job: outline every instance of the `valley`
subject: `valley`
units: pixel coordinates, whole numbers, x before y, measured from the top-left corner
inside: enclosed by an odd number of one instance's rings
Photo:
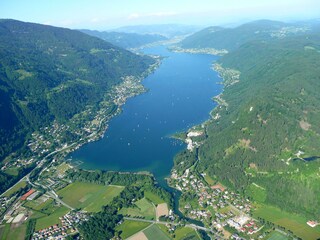
[[[0,239],[76,239],[80,236],[85,239],[314,239],[320,238],[319,213],[320,196],[319,127],[318,93],[319,81],[319,34],[315,28],[303,23],[294,25],[266,20],[248,23],[234,28],[209,28],[183,38],[181,42],[171,41],[154,35],[154,42],[137,54],[125,50],[75,30],[70,30],[10,20],[0,21],[2,34],[1,41],[12,47],[12,52],[2,62],[1,90],[9,104],[0,105],[10,116],[8,121],[1,121],[2,145],[0,214],[3,220],[0,229]],[[34,42],[32,32],[44,31],[35,49],[22,64],[20,58]],[[20,53],[8,39],[20,44],[21,34],[26,28],[30,38]],[[35,69],[45,68],[32,58],[38,54],[47,64],[44,73]],[[15,136],[20,142],[11,142],[10,136]],[[11,128],[5,128],[14,117]],[[3,46],[0,50],[4,53],[9,50]],[[234,37],[240,34],[246,37],[239,39]],[[220,38],[229,39],[221,43]]]

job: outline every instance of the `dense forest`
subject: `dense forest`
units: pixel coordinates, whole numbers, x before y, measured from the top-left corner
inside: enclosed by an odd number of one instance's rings
[[[105,239],[109,239],[113,238],[115,232],[115,228],[118,223],[123,219],[122,215],[118,214],[117,208],[115,207],[105,207],[102,211],[93,215],[89,220],[84,222],[78,227],[82,237],[87,240]]]
[[[319,92],[320,86],[320,35],[313,32],[280,38],[276,38],[265,41],[257,40],[246,42],[217,61],[225,69],[234,69],[240,72],[240,80],[237,84],[226,85],[221,98],[226,102],[211,113],[212,117],[218,113],[221,117],[217,119],[211,119],[206,124],[207,139],[198,151],[200,161],[198,165],[199,171],[206,171],[210,176],[241,193],[246,194],[255,200],[265,203],[274,205],[291,212],[301,213],[306,216],[319,218],[320,214],[319,208],[320,202],[319,160],[320,132],[319,124],[320,118],[319,106],[320,102]],[[179,162],[183,161],[192,164],[195,160],[192,154],[186,152],[176,157],[175,166],[180,167]],[[257,197],[259,190],[261,194]]]
[[[55,119],[61,122],[68,120],[75,114],[83,110],[89,105],[93,105],[100,101],[102,97],[112,86],[121,82],[123,77],[131,75],[137,76],[143,73],[155,60],[145,56],[139,56],[115,46],[102,40],[77,31],[73,30],[11,20],[0,20],[0,27],[0,109],[1,113],[0,126],[0,160],[4,159],[8,154],[22,147],[25,143],[26,136],[35,130],[47,125]]]
[[[70,170],[68,173],[68,178],[72,181],[77,181],[88,182],[92,183],[108,185],[108,184],[121,185],[125,186],[133,184],[140,185],[145,185],[143,184],[149,185],[154,183],[154,179],[151,175],[141,174],[125,173],[117,172],[103,171],[99,170],[91,171],[81,170],[83,169],[79,169],[75,170]]]
[[[161,35],[155,34],[143,34],[131,33],[115,32],[111,32],[87,30],[79,30],[82,32],[92,36],[100,38],[117,46],[128,49],[131,48],[137,48],[142,46],[148,44],[160,41],[167,40],[167,38]]]

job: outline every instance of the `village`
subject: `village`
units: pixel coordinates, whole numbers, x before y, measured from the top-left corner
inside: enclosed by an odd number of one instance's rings
[[[1,171],[9,174],[18,172],[30,168],[38,167],[43,165],[49,157],[54,159],[59,153],[61,158],[62,157],[66,156],[71,152],[79,148],[86,143],[94,141],[104,136],[104,134],[108,127],[109,120],[121,112],[121,107],[125,102],[129,98],[142,93],[145,89],[141,83],[143,76],[139,77],[128,76],[123,78],[121,83],[113,87],[110,91],[106,93],[106,98],[99,103],[99,108],[97,111],[94,106],[88,106],[86,110],[74,116],[66,123],[60,123],[56,120],[50,125],[41,128],[37,131],[33,132],[27,144],[27,151],[23,152],[20,154],[14,154],[8,158],[1,166]],[[160,64],[160,60],[158,57],[154,56],[156,63],[149,68],[145,74],[146,75],[153,71]]]
[[[219,183],[211,186],[204,180],[205,173],[199,175],[189,167],[182,175],[178,175],[177,171],[173,170],[171,175],[172,183],[175,187],[177,189],[183,192],[190,192],[196,196],[196,202],[198,206],[195,207],[195,204],[186,203],[180,207],[185,215],[193,219],[199,220],[207,226],[212,228],[223,234],[227,239],[232,235],[224,228],[228,227],[228,229],[233,228],[237,232],[241,233],[248,236],[258,233],[263,227],[260,222],[254,219],[249,215],[252,208],[252,204],[249,200],[242,197],[238,194],[232,191],[230,191]]]

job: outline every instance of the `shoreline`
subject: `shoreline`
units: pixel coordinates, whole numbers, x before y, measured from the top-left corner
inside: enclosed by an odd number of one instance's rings
[[[129,98],[142,94],[148,91],[141,82],[155,71],[161,64],[161,58],[157,56],[153,56],[155,63],[138,76],[128,76],[124,77],[122,82],[112,87],[112,89],[108,91],[98,104],[99,106],[94,115],[92,116],[93,120],[89,118],[84,121],[83,125],[89,124],[96,120],[97,129],[92,131],[84,126],[75,126],[85,131],[86,135],[81,137],[79,140],[61,143],[53,142],[53,144],[57,144],[54,151],[44,150],[40,152],[32,149],[32,147],[29,147],[31,157],[25,157],[20,155],[13,157],[18,154],[15,152],[9,155],[4,161],[4,166],[0,169],[4,171],[13,167],[19,164],[24,167],[28,167],[36,163],[36,167],[34,168],[26,175],[21,176],[13,185],[1,193],[1,195],[8,191],[36,170],[45,168],[45,166],[53,161],[61,161],[70,162],[70,159],[65,159],[66,156],[88,143],[99,140],[104,137],[105,132],[108,130],[110,120],[122,112],[122,107]],[[40,136],[40,138],[44,139],[43,135],[50,136],[53,126],[56,128],[61,126],[55,121],[49,126],[43,127],[39,130],[44,132]],[[88,110],[79,113],[72,117],[65,125],[61,124],[63,129],[66,131],[74,124],[74,117],[82,114],[86,114]],[[104,115],[110,106],[110,102],[116,106],[116,110],[109,115],[109,114]],[[32,135],[32,139],[38,138],[40,132],[34,132]],[[110,97],[109,102],[105,102],[106,97]],[[90,114],[90,108],[93,106],[88,106]],[[77,165],[78,169],[82,163]],[[125,88],[126,92],[122,92]],[[153,175],[151,172],[147,174]],[[127,83],[128,87],[125,86]]]
[[[183,53],[200,54],[207,54],[217,56],[222,56],[228,54],[228,51],[225,49],[206,48],[182,48],[178,46],[172,46],[168,48],[170,51],[178,53]]]

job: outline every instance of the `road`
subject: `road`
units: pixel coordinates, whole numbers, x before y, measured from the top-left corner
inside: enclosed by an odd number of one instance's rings
[[[33,183],[30,181],[29,176],[28,176],[26,180],[27,182],[28,180],[28,183],[34,187],[43,187],[47,189],[46,195],[56,200],[56,202],[58,202],[71,210],[74,210],[74,208],[62,201],[59,197],[55,192],[54,190],[49,187],[45,186],[40,186],[39,184]]]
[[[54,154],[62,151],[67,149],[68,148],[69,148],[76,144],[77,143],[74,143],[70,145],[54,151],[49,154],[43,158],[43,159],[39,165],[35,167],[32,171],[23,177],[16,183],[0,195],[0,197],[2,197],[6,194],[5,193],[9,191],[13,188],[18,184],[23,181],[29,181],[30,183],[29,178],[30,174],[36,169],[40,167],[44,164],[45,159]],[[40,174],[42,173],[44,169],[43,169]]]

